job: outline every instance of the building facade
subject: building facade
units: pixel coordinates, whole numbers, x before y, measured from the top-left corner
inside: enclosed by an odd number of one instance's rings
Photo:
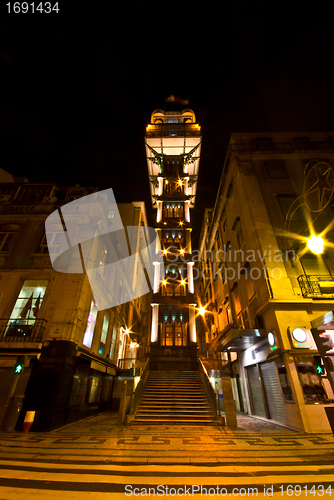
[[[199,345],[208,358],[219,362],[220,370],[230,371],[237,409],[262,418],[269,418],[289,427],[309,432],[330,431],[325,409],[334,397],[330,378],[310,330],[316,319],[334,309],[334,236],[333,229],[334,151],[333,132],[314,133],[250,134],[232,134],[214,207],[206,210],[201,232],[198,292],[206,311],[204,319],[198,319]],[[334,338],[328,325],[328,355],[333,360]],[[310,248],[315,240],[320,235],[324,241],[323,251]]]
[[[15,179],[9,174],[2,171],[0,190],[0,292],[1,296],[0,365],[2,383],[0,392],[2,429],[10,429],[9,413],[13,414],[13,407],[20,400],[23,405],[17,425],[17,430],[21,430],[24,417],[27,411],[36,411],[32,430],[39,431],[51,430],[95,412],[113,407],[117,408],[120,392],[117,382],[120,373],[135,365],[137,359],[145,354],[148,346],[150,322],[150,294],[129,300],[134,284],[129,276],[120,274],[107,277],[111,298],[115,296],[119,305],[99,310],[94,298],[90,281],[84,272],[60,273],[52,267],[49,253],[57,253],[65,227],[62,223],[49,225],[45,232],[45,220],[53,213],[65,206],[76,209],[75,201],[87,196],[96,196],[97,188],[71,187],[62,187],[55,184],[31,183],[24,179]],[[147,225],[144,202],[134,202],[127,204],[119,204],[118,209],[124,226],[132,226],[133,231]],[[116,259],[114,246],[98,239],[92,257],[98,264],[98,277],[105,278],[108,261]],[[110,212],[106,216],[111,229],[114,214]],[[83,220],[75,230],[79,231],[88,222]]]
[[[196,122],[195,113],[188,108],[181,111],[155,110],[151,116],[151,123],[147,126],[145,140],[152,206],[156,211],[156,230],[159,236],[164,262],[155,265],[152,305],[150,369],[197,369],[197,344],[195,315],[197,301],[194,290],[190,210],[195,204],[201,144],[200,126]]]

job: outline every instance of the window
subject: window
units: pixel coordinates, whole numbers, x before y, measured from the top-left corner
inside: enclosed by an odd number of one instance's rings
[[[59,248],[61,244],[63,236],[64,229],[62,224],[55,224],[48,226],[47,231],[43,236],[42,240],[36,253],[55,254],[59,254]]]
[[[99,264],[99,271],[102,277],[105,277],[106,269],[107,257],[108,255],[107,246],[104,242],[103,247],[101,253]]]
[[[283,356],[280,356],[276,361],[280,382],[283,394],[284,400],[285,402],[294,403],[289,377],[286,369],[284,359],[283,361]]]
[[[267,171],[267,173],[270,179],[280,179],[289,178],[289,176],[286,170],[285,166],[285,162],[282,160],[269,160],[265,162],[265,166]]]
[[[77,371],[74,377],[70,399],[69,406],[80,405],[84,403],[88,384],[88,373],[83,371]]]
[[[322,255],[316,255],[307,253],[300,257],[300,261],[302,265],[305,275],[315,275],[319,276],[324,275],[330,275],[330,272],[324,259]]]
[[[48,284],[48,280],[25,280],[20,292],[13,309],[11,316],[11,318],[26,320],[36,318],[41,307],[46,288]]]
[[[162,337],[161,340],[161,345],[166,346],[183,346],[187,345],[186,326],[181,322],[176,322],[175,320],[171,322],[165,322],[161,324]]]
[[[98,375],[94,376],[90,376],[89,378],[88,391],[88,403],[95,403],[99,402],[102,383],[102,377],[101,375]]]
[[[100,341],[99,354],[103,354],[107,338],[108,329],[109,325],[110,315],[108,311],[105,311],[102,328]]]
[[[250,301],[253,297],[255,295],[255,291],[254,278],[252,278],[252,270],[249,262],[247,261],[241,271],[241,273],[244,277],[247,294],[248,301]],[[256,275],[257,277],[257,272]]]
[[[118,321],[116,319],[114,322],[112,333],[111,343],[110,348],[109,359],[112,361],[114,357],[116,344],[117,336],[117,332],[119,331],[120,325]]]
[[[20,226],[16,224],[5,224],[7,225],[2,225],[0,228],[0,252],[7,252],[10,250],[11,244]]]
[[[87,323],[86,331],[85,331],[83,339],[83,345],[88,347],[90,348],[92,344],[93,336],[96,322],[97,312],[97,308],[96,304],[93,300],[91,303],[90,312],[88,316]]]
[[[227,323],[229,324],[233,323],[232,313],[231,308],[228,302],[226,306]]]
[[[317,403],[322,401],[327,398],[325,390],[322,384],[322,379],[316,372],[315,368],[316,364],[314,356],[295,356],[295,362],[299,376],[300,382],[303,389],[305,403]]]
[[[285,195],[278,195],[277,199],[281,209],[284,219],[289,221],[289,225],[288,230],[291,232],[300,234],[308,227],[309,223],[308,223],[302,206],[298,206],[297,197],[292,194],[287,194]]]
[[[241,226],[240,219],[241,218],[237,217],[232,227],[232,230],[235,231],[237,241],[239,250],[241,248],[244,242],[244,237],[243,232]]]
[[[239,314],[241,310],[241,306],[239,293],[238,284],[237,285],[236,281],[231,289],[232,296],[236,314],[238,315]]]

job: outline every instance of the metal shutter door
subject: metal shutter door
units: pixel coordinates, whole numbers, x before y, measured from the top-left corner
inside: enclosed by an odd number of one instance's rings
[[[265,389],[268,408],[269,410],[270,418],[277,421],[285,424],[286,422],[281,393],[274,362],[269,363],[261,364],[261,369],[263,381]]]
[[[256,366],[251,367],[247,367],[247,372],[251,398],[253,407],[254,415],[260,416],[266,418],[266,414],[261,384],[259,371],[258,366],[254,365]]]

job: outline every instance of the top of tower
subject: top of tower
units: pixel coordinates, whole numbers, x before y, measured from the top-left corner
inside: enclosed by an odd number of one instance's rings
[[[169,111],[158,109],[154,110],[151,116],[151,124],[172,123],[196,123],[195,113],[190,109],[187,108],[181,111],[177,111],[173,110]]]

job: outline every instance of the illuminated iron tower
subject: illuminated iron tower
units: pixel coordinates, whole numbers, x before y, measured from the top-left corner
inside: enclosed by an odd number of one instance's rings
[[[156,211],[156,230],[159,235],[164,258],[164,264],[157,263],[155,267],[152,309],[150,369],[193,369],[196,364],[196,335],[195,312],[196,298],[194,294],[193,263],[192,257],[190,209],[194,207],[196,192],[201,144],[201,133],[192,110],[185,109],[181,111],[171,111],[155,110],[151,116],[151,122],[146,128],[145,143],[152,204]]]

